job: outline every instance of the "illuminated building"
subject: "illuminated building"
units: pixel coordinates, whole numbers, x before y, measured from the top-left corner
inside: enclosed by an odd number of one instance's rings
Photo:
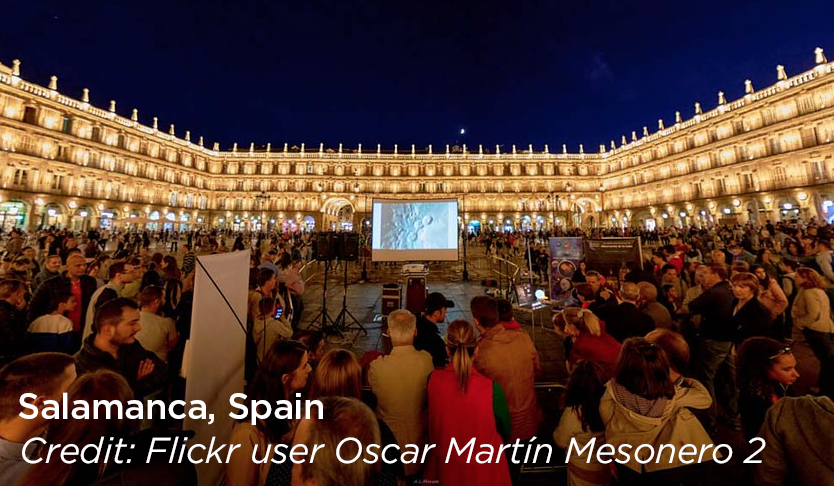
[[[140,123],[135,109],[128,118],[118,114],[114,100],[104,109],[92,105],[86,89],[79,99],[61,93],[55,76],[45,87],[22,79],[19,61],[0,68],[0,222],[32,230],[53,225],[81,230],[91,227],[138,227],[184,229],[217,227],[238,229],[349,228],[361,222],[373,197],[431,198],[458,197],[463,219],[471,226],[524,229],[604,225],[654,227],[792,219],[829,218],[834,216],[834,144],[834,66],[817,48],[814,68],[790,78],[779,65],[775,84],[758,91],[745,81],[745,96],[729,102],[720,91],[717,106],[705,112],[697,102],[691,119],[678,113],[673,123],[660,121],[652,134],[647,127],[591,153],[531,147],[396,147],[384,151],[382,147],[262,146],[235,147],[226,151],[203,145],[203,136],[194,141],[188,131],[178,135],[173,125],[160,131],[156,117],[150,126]]]

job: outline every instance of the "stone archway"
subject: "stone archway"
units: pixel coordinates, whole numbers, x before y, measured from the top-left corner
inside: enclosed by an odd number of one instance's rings
[[[320,211],[322,214],[322,224],[320,229],[323,231],[354,231],[354,220],[355,206],[351,201],[343,197],[332,197],[325,200],[322,204]]]

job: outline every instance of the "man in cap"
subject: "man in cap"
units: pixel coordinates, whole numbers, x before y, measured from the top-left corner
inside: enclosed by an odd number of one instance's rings
[[[443,323],[446,318],[447,308],[454,307],[454,303],[446,299],[444,295],[438,292],[429,293],[425,301],[424,314],[417,319],[417,334],[414,340],[414,347],[418,350],[425,350],[431,354],[433,363],[436,368],[440,368],[445,367],[448,361],[448,357],[444,340],[440,335],[438,324]]]

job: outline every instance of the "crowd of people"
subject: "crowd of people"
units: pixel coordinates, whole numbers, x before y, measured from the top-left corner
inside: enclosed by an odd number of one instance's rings
[[[86,400],[175,399],[185,392],[180,370],[190,329],[196,249],[220,252],[229,238],[233,251],[252,250],[247,309],[246,391],[249,402],[306,399],[322,400],[325,418],[239,420],[228,441],[236,446],[224,467],[225,484],[232,486],[295,485],[483,484],[501,486],[521,483],[520,464],[508,457],[479,464],[451,451],[451,438],[493,446],[534,442],[546,422],[535,386],[543,362],[533,340],[514,318],[511,302],[483,295],[469,301],[472,322],[458,318],[439,331],[454,303],[438,292],[428,294],[421,315],[398,309],[387,316],[386,331],[391,350],[360,355],[343,348],[326,349],[323,332],[300,328],[305,284],[298,271],[309,257],[310,235],[161,234],[156,245],[173,251],[151,253],[150,235],[86,234],[80,246],[73,233],[46,231],[26,239],[18,231],[8,239],[0,289],[0,484],[197,484],[193,465],[166,462],[93,464],[53,462],[32,465],[22,459],[42,457],[46,448],[22,448],[31,437],[84,446],[105,437],[123,437],[139,459],[155,437],[190,437],[177,422],[104,419],[21,419],[20,394],[33,392],[32,407],[51,399]],[[763,225],[665,231],[659,235],[648,262],[623,262],[624,271],[612,279],[582,264],[574,276],[574,300],[553,314],[554,329],[564,338],[567,379],[563,410],[551,435],[556,446],[597,444],[714,447],[722,430],[767,441],[760,463],[745,470],[754,484],[834,484],[834,457],[826,434],[834,428],[834,331],[829,296],[834,283],[830,228],[816,225]],[[648,461],[637,453],[611,467],[591,454],[573,454],[568,464],[568,484],[706,484],[719,470],[711,464]],[[415,459],[344,464],[335,457],[336,445],[346,437],[400,449],[437,445]],[[545,252],[548,232],[517,235],[484,233],[469,242],[489,248],[519,248],[521,239]],[[298,445],[326,445],[314,462],[252,461]],[[796,396],[797,381],[806,368],[819,369],[819,377]],[[342,456],[368,453],[342,448]]]

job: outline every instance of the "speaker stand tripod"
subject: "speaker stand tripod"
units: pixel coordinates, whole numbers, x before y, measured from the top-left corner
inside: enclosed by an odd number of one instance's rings
[[[344,290],[342,307],[341,311],[335,319],[334,324],[338,330],[343,331],[356,327],[358,327],[360,331],[367,335],[368,333],[364,326],[357,320],[347,308],[346,301],[348,285],[348,262],[343,262],[344,268],[344,275],[343,286]],[[353,323],[348,323],[348,316],[352,322]]]
[[[339,329],[337,325],[338,317],[335,321],[329,314],[327,308],[327,287],[328,275],[330,271],[330,260],[324,260],[325,269],[324,274],[324,279],[322,295],[322,305],[321,310],[312,320],[309,329],[321,329],[324,334],[336,334],[343,337],[343,333]],[[317,324],[320,318],[320,322],[317,326]]]

